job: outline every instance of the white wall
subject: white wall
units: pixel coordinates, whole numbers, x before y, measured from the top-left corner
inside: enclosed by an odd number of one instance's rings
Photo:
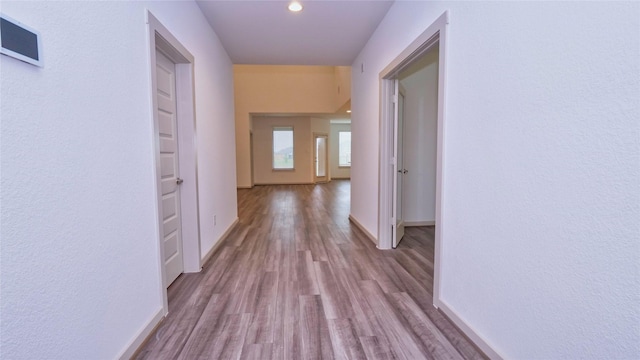
[[[150,99],[151,88],[147,26],[145,22],[146,6],[170,30],[195,57],[198,157],[203,254],[211,247],[236,217],[235,164],[234,149],[233,131],[232,64],[195,2],[14,2],[2,1],[2,12],[40,31],[43,41],[44,68],[37,68],[0,55],[2,152],[1,333],[2,359],[105,359],[117,357],[143,328],[162,310],[161,281],[159,271],[153,132]],[[214,229],[209,220],[215,212],[218,216],[218,227]]]
[[[400,2],[395,3],[353,64],[352,121],[353,141],[352,194],[351,215],[372,233],[377,233],[379,82],[379,72],[440,15],[449,8],[447,64],[443,223],[441,301],[505,358],[549,359],[588,358],[636,359],[640,357],[640,245],[639,132],[640,66],[640,3],[625,2],[511,2]]]
[[[350,178],[351,171],[350,167],[339,167],[339,132],[344,131],[351,131],[351,124],[331,124],[330,127],[331,131],[330,136],[330,171],[332,179],[346,179]]]
[[[234,78],[237,166],[237,181],[239,187],[251,187],[250,143],[251,115],[280,114],[333,114],[342,107],[348,108],[351,91],[350,76],[352,69],[348,66],[285,66],[263,65],[234,65]]]
[[[314,182],[314,148],[313,137],[314,133],[329,134],[329,120],[325,119],[303,116],[253,116],[252,121],[253,137],[254,143],[253,152],[254,180],[256,185],[273,184],[308,184]],[[294,170],[272,170],[273,127],[292,126],[294,130]]]
[[[323,134],[329,136],[330,132],[330,120],[322,118],[314,117],[310,117],[310,128],[311,134],[309,135],[313,138],[313,133]],[[316,146],[312,143],[311,145],[312,149]]]
[[[405,168],[409,171],[404,175],[403,192],[403,218],[408,225],[412,223],[422,225],[435,223],[436,167],[437,132],[438,49],[434,49],[425,55],[416,63],[400,74],[400,84],[405,88],[404,125],[404,132],[403,141],[405,150],[403,159]]]
[[[234,81],[235,103],[237,166],[237,182],[239,187],[251,187],[250,156],[250,135],[251,114],[319,113],[334,113],[337,109],[337,88],[336,71],[333,66],[283,66],[261,65],[234,65]]]

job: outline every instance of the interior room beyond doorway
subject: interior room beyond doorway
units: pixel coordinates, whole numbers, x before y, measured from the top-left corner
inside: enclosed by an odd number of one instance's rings
[[[310,184],[327,182],[333,179],[350,179],[350,133],[351,129],[350,120],[345,116],[330,114],[319,114],[315,115],[301,114],[261,114],[252,116],[251,123],[251,160],[253,185],[300,184]],[[292,142],[280,144],[273,132],[278,129],[290,129],[293,135]],[[317,138],[323,139],[324,151],[318,156],[316,145]],[[288,161],[287,166],[275,166],[274,162],[276,158]],[[344,145],[344,133],[349,133],[346,154]],[[318,165],[323,165],[322,176],[317,176]],[[344,164],[344,159],[348,159],[348,166]]]

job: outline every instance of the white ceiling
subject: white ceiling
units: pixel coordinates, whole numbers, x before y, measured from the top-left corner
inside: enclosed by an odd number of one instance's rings
[[[287,8],[289,2],[276,0],[248,1],[238,0],[234,1],[198,0],[198,4],[224,46],[234,64],[308,65],[319,65],[346,66],[350,65],[367,41],[389,9],[393,1],[367,0],[298,0],[305,7],[300,13],[291,13]]]

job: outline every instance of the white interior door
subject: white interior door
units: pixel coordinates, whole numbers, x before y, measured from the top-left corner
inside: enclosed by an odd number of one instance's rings
[[[165,287],[169,286],[184,270],[182,250],[180,204],[180,185],[182,181],[179,177],[178,154],[178,144],[176,115],[177,109],[176,105],[175,64],[160,52],[156,50],[156,76],[157,88],[156,92],[158,108],[159,136],[161,167],[162,212],[164,249]]]
[[[324,182],[328,181],[327,160],[327,142],[328,140],[327,135],[315,135],[314,146],[315,172],[315,182]]]
[[[392,234],[393,248],[396,248],[404,235],[404,223],[402,209],[404,175],[408,172],[404,167],[403,145],[404,125],[404,104],[405,98],[404,91],[400,88],[399,81],[395,79],[394,113],[393,140],[393,152],[395,161],[393,168],[394,175],[393,206],[392,215],[393,213]]]

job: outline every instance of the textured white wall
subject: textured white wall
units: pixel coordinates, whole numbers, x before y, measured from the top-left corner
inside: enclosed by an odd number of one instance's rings
[[[235,195],[235,156],[222,157],[234,151],[233,131],[232,68],[229,59],[194,2],[153,3],[133,2],[2,2],[2,12],[42,32],[45,68],[37,68],[0,55],[2,204],[1,279],[1,335],[2,359],[104,359],[116,357],[162,308],[161,283],[158,271],[157,213],[155,207],[154,171],[147,27],[145,20],[146,6],[196,57],[196,111],[199,146],[200,204],[203,220],[214,212],[218,214],[219,229],[208,229],[206,221],[202,221],[202,250],[206,251],[236,216]]]
[[[436,166],[437,132],[438,49],[434,49],[427,54],[418,62],[400,74],[400,82],[406,92],[405,98],[404,131],[404,168],[408,170],[404,177],[403,192],[403,217],[406,222],[435,222]]]
[[[446,96],[447,123],[444,195],[441,301],[505,358],[552,359],[583,358],[639,359],[640,355],[640,227],[639,150],[640,78],[640,3],[628,2],[400,2],[396,2],[353,64],[352,129],[354,133],[352,179],[352,215],[372,233],[377,233],[377,190],[378,166],[379,72],[446,9],[450,9]]]

